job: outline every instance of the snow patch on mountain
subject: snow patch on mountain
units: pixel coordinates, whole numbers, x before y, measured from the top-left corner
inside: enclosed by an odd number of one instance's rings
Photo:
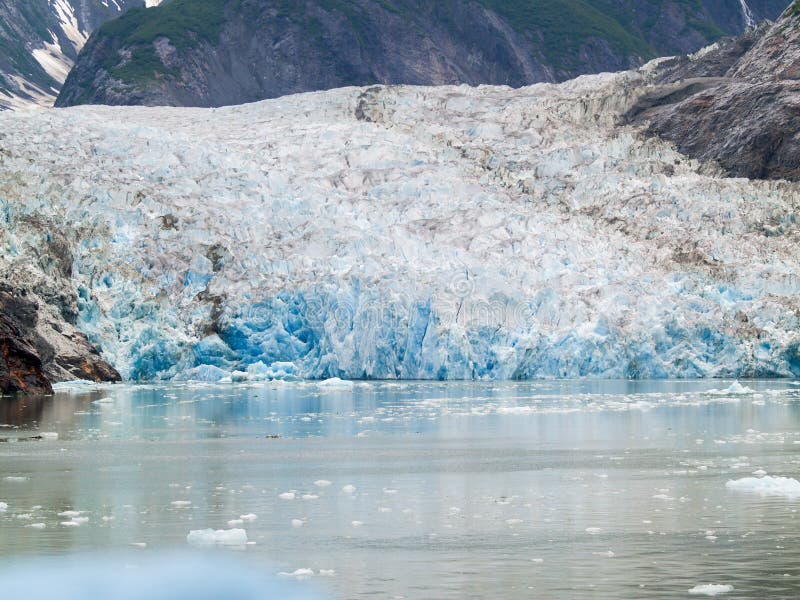
[[[37,48],[32,51],[33,56],[50,76],[58,82],[62,84],[66,79],[74,63],[62,53],[60,46],[56,43],[51,43],[45,42],[42,48]]]
[[[62,29],[72,44],[74,49],[78,51],[82,48],[88,38],[88,33],[82,30],[79,24],[74,8],[68,0],[50,0],[50,4],[54,11],[60,23]]]
[[[134,379],[227,378],[235,372],[326,378],[465,378],[746,376],[800,374],[800,265],[795,222],[799,197],[797,184],[726,179],[633,128],[616,124],[647,87],[647,71],[582,77],[561,85],[540,85],[514,90],[503,87],[394,87],[350,88],[219,109],[85,107],[0,117],[4,153],[0,157],[0,270],[23,279],[43,276],[37,248],[45,241],[31,235],[26,223],[50,223],[69,240],[81,328],[123,375]]]
[[[0,19],[12,25],[0,31],[0,111],[8,109],[17,110],[52,106],[77,57],[93,30],[103,22],[120,14],[133,7],[153,6],[159,3],[150,0],[103,0],[97,3],[84,0],[36,0],[42,4],[41,10],[21,10],[30,0],[4,3],[0,8]]]

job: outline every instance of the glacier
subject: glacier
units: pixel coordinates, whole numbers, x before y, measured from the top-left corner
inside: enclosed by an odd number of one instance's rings
[[[486,86],[346,88],[218,109],[91,107],[0,114],[0,274],[45,298],[54,238],[68,246],[70,284],[77,303],[77,325],[110,363],[130,380],[198,379],[208,381],[315,378],[446,379],[522,379],[556,377],[631,378],[785,376],[800,375],[800,311],[796,184],[725,178],[714,165],[697,163],[624,121],[622,116],[647,90],[655,62],[637,71],[586,76],[559,85],[541,84],[519,89]]]

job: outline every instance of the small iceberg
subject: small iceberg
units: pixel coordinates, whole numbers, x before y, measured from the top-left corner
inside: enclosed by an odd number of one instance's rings
[[[262,360],[246,366],[245,370],[240,369],[229,371],[213,365],[203,364],[186,370],[176,375],[175,380],[210,383],[242,383],[251,382],[282,381],[293,382],[301,380],[296,365],[291,362],[274,362],[267,366]]]
[[[236,528],[228,530],[214,530],[209,528],[201,530],[192,530],[187,536],[187,543],[194,546],[212,546],[216,545],[229,546],[242,546],[247,544],[248,538],[245,530]]]
[[[176,381],[186,381],[212,383],[218,383],[223,379],[231,377],[231,372],[213,365],[203,364],[187,370],[175,377]]]
[[[496,410],[497,414],[504,415],[529,415],[534,414],[538,411],[535,407],[529,406],[512,406],[508,407],[498,407]]]
[[[259,361],[248,366],[246,370],[249,380],[254,381],[299,381],[300,379],[297,367],[294,363],[278,361],[272,363],[268,366],[261,361]]]
[[[209,598],[227,600],[311,600],[323,597],[315,589],[294,579],[287,580],[269,576],[266,568],[251,567],[225,556],[194,553],[188,550],[139,554],[140,550],[147,547],[146,542],[131,542],[130,551],[120,552],[99,551],[93,554],[28,559],[5,557],[0,566],[0,580],[2,584],[2,598],[36,600],[45,598],[63,600],[95,600],[99,598],[123,598],[127,600],[196,600]],[[109,590],[104,593],[97,590]]]
[[[757,494],[761,496],[772,496],[789,498],[793,499],[800,498],[800,482],[793,478],[774,476],[763,476],[759,477],[747,477],[736,480],[730,480],[725,484],[728,489],[741,492]]]
[[[315,574],[313,570],[309,568],[299,568],[292,572],[280,572],[277,574],[281,577],[293,577],[301,580],[309,578],[314,576]]]
[[[340,390],[344,391],[353,389],[355,385],[353,381],[343,380],[337,377],[333,377],[319,382],[317,384],[318,387],[328,390]]]
[[[687,591],[691,595],[711,596],[711,597],[731,592],[735,589],[732,585],[724,584],[705,584],[701,585],[698,585]]]
[[[729,387],[721,390],[715,388],[707,390],[705,393],[709,395],[725,395],[723,396],[752,394],[756,391],[741,384],[736,380]]]
[[[53,392],[66,392],[74,395],[91,393],[100,389],[105,385],[109,384],[102,384],[94,381],[86,380],[71,380],[73,381],[57,382],[52,384]]]

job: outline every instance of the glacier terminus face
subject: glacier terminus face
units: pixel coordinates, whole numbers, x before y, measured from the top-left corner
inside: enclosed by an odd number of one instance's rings
[[[576,377],[631,378],[800,375],[800,315],[796,184],[728,179],[619,121],[647,84],[647,67],[643,71],[582,77],[560,85],[537,85],[516,90],[500,87],[406,87],[348,88],[220,109],[86,107],[0,116],[0,273],[47,301],[53,239],[68,247],[70,293],[77,298],[77,325],[124,376],[131,379],[401,378],[438,379]]]

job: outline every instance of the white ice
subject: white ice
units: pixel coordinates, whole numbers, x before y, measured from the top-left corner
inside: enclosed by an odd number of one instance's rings
[[[726,482],[726,488],[736,491],[757,494],[761,496],[776,496],[794,499],[800,498],[800,481],[793,478],[766,475],[758,477],[747,477],[736,480],[730,480]]]
[[[293,577],[301,580],[306,578],[313,577],[315,573],[314,573],[313,569],[307,568],[299,568],[292,572],[281,572],[277,575],[284,577]]]
[[[689,595],[715,596],[728,593],[734,590],[734,586],[727,584],[700,584],[688,590]]]
[[[354,387],[354,381],[349,381],[343,380],[337,377],[333,377],[319,382],[318,381],[317,386],[321,388],[333,390],[352,390]]]
[[[201,530],[192,530],[187,536],[187,543],[196,546],[211,546],[215,545],[228,546],[239,546],[247,544],[248,539],[245,529],[235,528],[228,530],[214,530],[209,528]]]
[[[755,390],[741,384],[737,381],[734,381],[728,388],[720,389],[712,388],[705,393],[712,395],[739,395],[754,394]]]

